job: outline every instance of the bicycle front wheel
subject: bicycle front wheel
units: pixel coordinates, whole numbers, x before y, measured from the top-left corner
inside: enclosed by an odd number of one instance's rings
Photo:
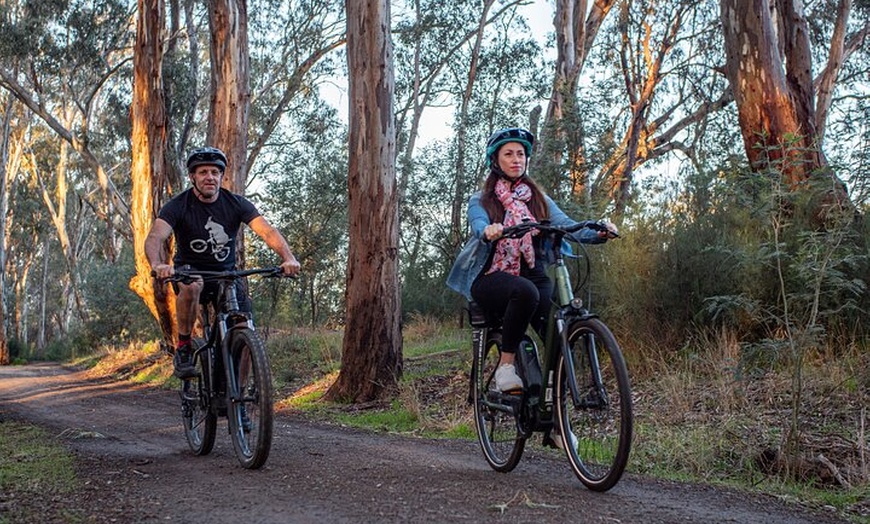
[[[209,363],[207,351],[195,351],[193,355],[196,377],[182,381],[181,394],[183,423],[186,439],[191,450],[197,455],[207,455],[212,451],[215,441],[217,417],[210,405],[209,393],[211,389],[209,381],[210,375]],[[195,341],[197,347],[201,346],[201,341]]]
[[[519,432],[512,402],[519,402],[496,390],[494,375],[499,361],[500,337],[490,337],[486,342],[482,355],[476,352],[474,357],[472,381],[473,385],[473,403],[476,429],[480,446],[487,461],[494,470],[501,472],[508,472],[514,469],[522,457],[526,439]]]
[[[228,407],[229,428],[236,455],[243,467],[253,469],[261,467],[266,461],[270,452],[273,432],[273,395],[270,368],[265,346],[259,336],[252,329],[244,328],[231,331],[230,352],[233,364],[232,379],[237,384],[238,398],[231,398]]]
[[[573,321],[568,327],[568,348],[573,366],[569,366],[564,354],[560,357],[557,371],[556,396],[558,403],[557,420],[567,455],[573,470],[583,484],[593,491],[607,491],[618,482],[627,464],[630,451],[633,427],[631,390],[627,368],[620,348],[610,330],[597,318]],[[569,386],[569,373],[575,376],[579,398],[574,399]]]

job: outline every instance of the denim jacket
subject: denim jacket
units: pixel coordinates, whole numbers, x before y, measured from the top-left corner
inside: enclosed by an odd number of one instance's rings
[[[470,197],[467,210],[468,220],[471,231],[471,236],[459,253],[449,274],[446,282],[449,287],[471,300],[471,288],[474,281],[485,267],[494,244],[490,242],[485,242],[483,232],[486,226],[491,223],[487,213],[481,203],[481,192],[476,192]],[[545,196],[551,224],[558,227],[566,227],[578,223],[562,211],[549,196]],[[597,232],[587,229],[583,229],[573,235],[576,240],[583,243],[600,243],[606,240],[598,236]],[[567,242],[563,241],[562,252],[570,255],[571,249]]]

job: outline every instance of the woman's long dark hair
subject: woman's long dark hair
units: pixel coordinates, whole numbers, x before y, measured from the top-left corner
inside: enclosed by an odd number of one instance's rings
[[[491,223],[500,223],[504,221],[505,210],[495,193],[495,186],[501,175],[492,170],[484,182],[481,198],[481,202],[489,217]],[[548,209],[543,191],[537,185],[527,174],[524,174],[513,183],[525,182],[532,191],[532,197],[528,205],[529,210],[537,221],[547,220],[549,217]]]

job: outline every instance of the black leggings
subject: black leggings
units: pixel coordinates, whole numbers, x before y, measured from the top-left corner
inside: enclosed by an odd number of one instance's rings
[[[503,319],[502,343],[502,352],[515,354],[524,334],[530,324],[539,333],[543,332],[544,320],[549,312],[553,285],[542,268],[542,264],[539,260],[535,268],[529,269],[524,263],[519,277],[503,272],[496,272],[489,274],[481,274],[472,285],[471,294],[475,302],[481,306],[489,316]]]

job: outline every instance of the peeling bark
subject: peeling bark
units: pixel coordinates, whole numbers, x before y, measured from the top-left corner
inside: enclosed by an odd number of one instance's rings
[[[163,0],[139,0],[136,43],[134,53],[134,74],[132,107],[132,157],[131,174],[132,178],[131,221],[134,239],[136,274],[130,281],[129,286],[145,303],[160,326],[165,344],[172,345],[176,331],[173,295],[151,276],[151,267],[145,255],[144,247],[145,239],[162,204],[163,195],[167,194],[170,167],[167,161],[167,119],[165,109],[162,73],[163,48],[161,39],[165,6]],[[170,245],[166,245],[166,261],[169,257]]]
[[[822,207],[832,204],[850,206],[845,184],[833,173],[824,157],[814,104],[808,29],[800,0],[777,2],[774,16],[767,0],[721,0],[720,4],[726,51],[726,72],[737,106],[740,125],[747,156],[753,168],[759,171],[774,168],[780,172],[790,188],[797,189],[812,179],[826,181],[829,190],[816,204],[821,209],[811,210],[815,216],[822,216]]]
[[[349,194],[349,241],[346,294],[347,315],[344,332],[341,373],[325,395],[329,399],[365,403],[394,393],[402,368],[401,304],[398,277],[398,200],[395,167],[395,143],[393,55],[388,0],[372,0],[365,2],[346,2],[347,20],[350,117],[348,190]]]

